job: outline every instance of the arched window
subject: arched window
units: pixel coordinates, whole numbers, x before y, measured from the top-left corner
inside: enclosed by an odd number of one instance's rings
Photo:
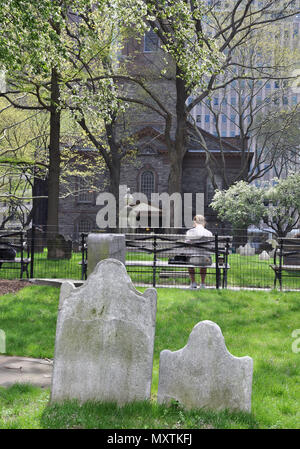
[[[150,200],[151,196],[151,195],[155,190],[155,185],[154,174],[152,171],[148,170],[144,171],[143,171],[141,175],[141,192],[147,196],[148,200]]]
[[[86,179],[82,177],[77,177],[78,196],[77,201],[79,203],[92,203],[94,197],[93,193],[89,188],[88,183]]]
[[[158,50],[159,46],[159,40],[158,36],[152,28],[147,32],[145,33],[144,38],[144,52],[155,52]]]

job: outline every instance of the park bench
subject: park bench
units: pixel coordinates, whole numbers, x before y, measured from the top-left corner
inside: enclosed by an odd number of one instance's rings
[[[24,256],[24,252],[26,244],[23,231],[16,232],[12,232],[6,233],[0,235],[0,244],[3,249],[3,247],[15,250],[15,252],[20,252],[20,257],[8,258],[0,256],[0,268],[7,269],[20,269],[20,279],[24,278],[23,277],[23,273],[26,273],[28,279],[29,277],[28,267],[31,262],[31,260],[28,253],[29,249],[27,249],[27,257]]]
[[[228,262],[229,248],[232,237],[228,236],[222,236],[204,237],[197,239],[187,240],[185,235],[153,235],[131,234],[126,236],[126,243],[127,251],[140,252],[145,252],[149,254],[153,254],[153,260],[126,260],[126,267],[150,267],[152,271],[152,285],[156,286],[156,275],[158,270],[160,279],[172,278],[183,278],[188,276],[188,268],[207,268],[207,274],[215,274],[216,278],[216,288],[219,288],[221,284],[223,288],[227,288],[227,273],[230,268]],[[208,265],[197,265],[186,262],[176,262],[176,256],[184,256],[200,255],[202,251],[205,254],[209,253],[215,255],[215,262]],[[162,260],[163,256],[167,256],[168,260]]]
[[[209,265],[200,266],[206,268],[209,274],[215,274],[216,278],[216,288],[220,287],[227,288],[227,273],[230,268],[228,261],[229,250],[232,237],[228,236],[220,236],[216,235],[208,238],[195,239],[191,242],[187,242],[185,235],[181,235],[173,234],[169,235],[161,234],[126,234],[126,248],[127,252],[152,255],[154,257],[150,260],[136,259],[125,260],[126,267],[149,269],[152,276],[152,285],[156,287],[156,278],[158,272],[160,278],[182,278],[188,276],[188,268],[199,268],[198,265],[187,263],[174,263],[171,259],[179,254],[191,256],[195,250],[195,255],[202,251],[209,252],[215,255],[215,262]],[[82,271],[82,280],[87,279],[87,249],[86,240],[87,234],[81,234],[81,247],[82,259],[79,263]],[[145,274],[146,271],[141,272],[140,269],[137,273]],[[169,260],[163,260],[164,257]],[[137,271],[129,271],[133,273]]]
[[[275,249],[274,254],[274,262],[270,266],[274,272],[275,275],[274,280],[274,288],[276,288],[277,281],[279,282],[280,290],[282,290],[282,283],[283,277],[300,277],[300,238],[280,238]]]

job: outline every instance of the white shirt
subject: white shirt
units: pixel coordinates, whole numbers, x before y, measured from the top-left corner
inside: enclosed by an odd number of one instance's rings
[[[210,230],[205,229],[203,225],[199,224],[198,223],[195,227],[187,231],[186,236],[188,236],[194,238],[205,237],[203,236],[210,237],[214,235],[209,231]]]
[[[214,235],[202,225],[200,224],[196,224],[196,226],[186,232],[186,242],[190,242],[194,239],[198,239],[202,237],[211,237]],[[192,255],[198,254],[203,255],[207,255],[211,254],[210,252],[203,249],[191,248],[186,248],[185,253],[188,254],[194,254]]]

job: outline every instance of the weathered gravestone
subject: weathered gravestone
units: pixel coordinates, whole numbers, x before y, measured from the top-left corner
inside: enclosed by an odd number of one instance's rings
[[[243,249],[244,247],[240,245],[237,249],[236,252],[237,254],[241,254],[240,253]]]
[[[63,284],[61,290],[56,336],[51,398],[52,402],[74,399],[84,402],[89,400],[96,401],[113,401],[121,405],[130,401],[150,399],[156,312],[156,289],[149,288],[142,294],[135,289],[122,262],[112,259],[107,259],[98,263],[94,271],[82,287],[76,288],[69,281]]]
[[[54,237],[50,238],[47,243],[48,249],[48,259],[52,259],[56,260],[61,259],[71,259],[72,255],[72,241],[70,240],[64,239],[66,238],[62,235],[59,234]]]
[[[269,254],[265,251],[263,251],[259,256],[259,260],[269,260],[270,258]]]
[[[250,256],[255,255],[255,248],[254,248],[248,243],[243,247],[241,248],[239,254],[242,256]]]
[[[125,234],[112,234],[106,233],[102,234],[98,233],[90,233],[87,238],[88,254],[88,260],[87,275],[89,276],[93,271],[98,262],[105,259],[110,258],[118,260],[125,264],[126,248]]]
[[[251,411],[251,400],[253,360],[249,357],[236,358],[228,352],[221,330],[216,323],[209,321],[201,321],[193,328],[186,346],[180,350],[173,352],[167,350],[161,351],[160,358],[158,396],[158,402],[168,404],[172,399],[178,402],[188,409],[195,408],[205,408],[215,410],[229,409],[233,411]]]

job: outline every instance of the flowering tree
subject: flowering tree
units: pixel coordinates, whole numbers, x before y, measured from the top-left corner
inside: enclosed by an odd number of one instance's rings
[[[262,222],[273,230],[278,237],[284,237],[297,225],[300,211],[300,173],[292,173],[285,179],[276,180],[275,186],[266,182],[263,188],[248,184],[244,181],[240,181],[234,184],[228,190],[217,190],[210,206],[218,213],[218,217],[222,220],[228,221],[236,228],[248,226],[252,224],[258,225]]]
[[[58,232],[58,208],[62,159],[60,149],[62,133],[62,120],[67,110],[87,110],[98,117],[108,119],[115,109],[119,108],[109,79],[97,78],[104,69],[103,61],[107,60],[115,34],[114,29],[119,25],[106,0],[97,2],[97,9],[93,0],[29,0],[7,0],[1,4],[0,19],[1,34],[0,41],[0,69],[5,69],[7,85],[0,93],[14,108],[29,111],[45,111],[49,117],[49,144],[47,150],[49,154],[48,167],[48,241],[53,240]],[[92,90],[86,81],[92,77],[89,69],[93,67]]]

